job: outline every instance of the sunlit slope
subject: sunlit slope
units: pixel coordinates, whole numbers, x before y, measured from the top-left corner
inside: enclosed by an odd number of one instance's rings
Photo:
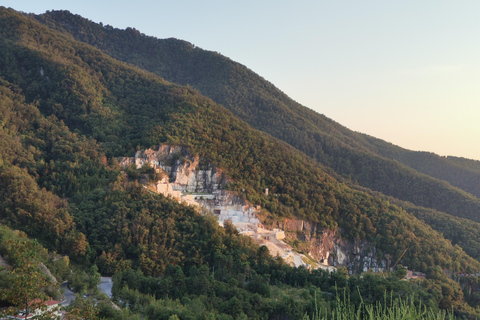
[[[160,143],[185,145],[194,154],[205,156],[219,167],[224,168],[232,182],[228,187],[238,192],[254,204],[259,204],[267,210],[270,218],[295,217],[319,223],[324,228],[341,231],[344,237],[352,239],[366,239],[386,253],[397,254],[408,247],[404,260],[411,268],[423,270],[432,265],[439,265],[448,269],[454,261],[460,261],[457,270],[472,271],[479,268],[479,262],[466,255],[459,247],[454,247],[439,234],[404,210],[378,197],[354,190],[332,177],[325,168],[285,143],[254,129],[221,106],[190,88],[169,83],[157,76],[113,59],[87,44],[78,42],[12,10],[0,9],[1,46],[0,69],[6,90],[13,90],[24,99],[26,104],[39,109],[42,115],[73,133],[71,138],[91,143],[101,152],[99,161],[114,162],[114,157],[129,155],[139,148],[147,148]],[[38,179],[61,197],[69,197],[76,205],[71,211],[97,250],[92,255],[99,254],[103,242],[113,250],[115,231],[106,227],[113,225],[122,230],[122,221],[133,217],[114,208],[123,208],[131,213],[136,202],[143,203],[147,212],[160,207],[146,195],[133,193],[105,173],[105,179],[113,179],[111,187],[83,191],[75,189],[79,178],[90,173],[74,169],[84,160],[77,162],[73,161],[70,175],[65,176],[60,188],[56,189],[56,180],[46,171],[35,170]],[[136,220],[134,225],[137,231],[145,223],[149,223],[148,228],[157,228],[180,236],[183,231],[164,224],[154,227],[152,217]],[[60,144],[50,152],[68,155],[79,151],[77,145]],[[185,210],[171,204],[164,204],[170,213]],[[26,139],[22,144],[28,151],[33,142]],[[133,243],[126,243],[125,247],[135,251]],[[168,259],[180,259],[181,255],[170,255]],[[159,263],[163,261],[160,255],[152,258]],[[124,255],[140,253],[126,250]],[[122,207],[120,199],[128,199]],[[269,188],[269,195],[265,195],[264,188]],[[140,246],[145,252],[149,252],[148,247]]]
[[[480,221],[478,204],[480,173],[479,169],[457,161],[419,152],[412,152],[382,141],[350,130],[324,116],[304,107],[292,100],[273,85],[247,68],[217,53],[200,49],[187,42],[175,39],[158,39],[146,36],[134,29],[121,30],[95,23],[68,12],[49,12],[35,18],[51,27],[70,34],[78,40],[91,44],[113,57],[130,63],[161,76],[169,81],[194,87],[202,93],[230,110],[253,127],[266,132],[288,143],[309,156],[332,168],[338,173],[355,181],[364,186],[418,205],[432,208],[465,218]]]

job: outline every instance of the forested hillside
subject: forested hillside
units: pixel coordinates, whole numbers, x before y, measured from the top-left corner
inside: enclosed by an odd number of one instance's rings
[[[99,149],[104,151],[107,158],[133,153],[137,147],[146,148],[159,143],[180,144],[187,146],[193,153],[208,157],[216,165],[226,169],[233,182],[229,188],[243,193],[246,199],[265,208],[275,218],[293,216],[320,223],[326,228],[334,230],[341,226],[347,237],[367,239],[386,252],[396,253],[407,246],[411,248],[405,258],[413,268],[425,270],[432,259],[435,263],[450,267],[453,257],[462,252],[433,256],[425,261],[419,253],[440,250],[456,250],[427,227],[402,210],[380,199],[351,189],[332,178],[322,167],[286,145],[250,128],[223,108],[189,88],[171,84],[155,76],[117,62],[91,47],[71,40],[23,17],[3,19],[3,26],[13,34],[3,36],[3,61],[7,61],[2,77],[19,87],[27,103],[35,103],[43,114],[66,124],[65,130],[73,130],[72,139],[94,139],[101,144],[90,147],[77,147],[78,152]],[[76,183],[76,174],[63,173],[64,179],[38,173],[38,168],[34,166],[32,174],[39,176],[40,185],[62,197],[68,197],[72,200],[80,193],[75,188],[85,188],[85,183]],[[85,206],[89,197],[98,198],[97,192],[81,196],[76,207],[78,219],[84,219],[92,213]],[[77,162],[90,166],[91,160],[78,158]],[[402,224],[402,228],[391,228],[391,223]],[[263,193],[265,187],[272,191],[269,197]],[[100,172],[107,169],[97,160]],[[44,163],[50,167],[50,159],[43,159]],[[94,199],[91,207],[100,208]],[[91,236],[97,232],[83,230]],[[465,256],[468,265],[474,262]],[[18,26],[7,29],[6,24]],[[104,224],[92,223],[95,228]],[[433,250],[424,246],[439,247]],[[102,157],[97,152],[91,156]],[[62,153],[53,154],[62,158]],[[82,177],[81,168],[76,168]],[[111,199],[99,196],[104,201]],[[53,153],[46,151],[46,157]]]
[[[328,305],[328,298],[320,294],[320,289],[336,295],[335,286],[363,294],[365,301],[375,302],[387,291],[395,290],[395,296],[418,294],[415,298],[436,310],[440,308],[474,312],[466,303],[459,285],[446,277],[443,271],[475,273],[480,269],[480,263],[411,214],[418,208],[407,211],[378,194],[350,187],[335,178],[330,168],[325,167],[286,143],[253,128],[220,105],[191,88],[171,83],[153,74],[114,59],[97,49],[41,24],[30,16],[0,7],[0,223],[20,230],[37,239],[48,248],[70,256],[74,262],[89,267],[95,263],[103,275],[116,275],[118,300],[149,319],[168,319],[167,309],[185,313],[184,318],[195,318],[187,313],[195,308],[202,317],[213,316],[220,319],[255,318],[301,318],[305,312],[312,314],[316,302]],[[316,222],[326,230],[335,230],[342,238],[367,240],[382,252],[397,257],[405,248],[409,248],[401,262],[412,269],[428,272],[430,278],[420,285],[400,281],[393,275],[386,277],[348,277],[342,270],[330,276],[327,272],[293,268],[270,256],[265,248],[242,236],[230,224],[221,229],[213,218],[199,215],[194,208],[185,206],[172,199],[150,193],[139,183],[137,175],[121,171],[116,158],[162,143],[185,146],[192,154],[204,157],[226,172],[231,182],[227,187],[264,210],[267,219],[274,220],[290,217]],[[450,191],[452,198],[463,196],[471,202],[457,202],[472,210],[478,206],[477,199],[457,191]],[[479,241],[476,237],[473,244],[458,240],[471,252]],[[358,305],[362,298],[355,292],[352,297]]]
[[[386,142],[369,136],[365,136],[366,140],[372,145],[371,150],[384,157],[396,160],[420,172],[439,179],[446,181],[452,185],[470,193],[476,197],[480,197],[480,165],[480,161],[450,156],[446,157],[441,157],[435,154],[428,152],[410,151],[393,145]]]
[[[115,58],[131,63],[173,82],[191,86],[225,107],[252,126],[283,140],[346,177],[356,181],[361,185],[421,206],[427,207],[479,222],[480,194],[480,171],[467,164],[431,154],[408,151],[385,142],[347,129],[322,115],[300,105],[249,69],[217,53],[203,50],[187,42],[175,39],[162,40],[146,36],[131,28],[121,30],[97,24],[65,11],[54,11],[35,17],[42,23],[67,33],[79,40],[93,45]]]

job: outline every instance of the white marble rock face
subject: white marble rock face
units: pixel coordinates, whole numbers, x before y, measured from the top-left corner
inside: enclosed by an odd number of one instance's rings
[[[147,187],[152,191],[172,197],[177,200],[196,207],[203,213],[211,213],[216,217],[220,225],[224,225],[225,221],[230,220],[241,233],[261,241],[272,250],[285,236],[284,230],[299,230],[305,234],[305,240],[311,244],[311,255],[317,258],[323,268],[346,266],[350,274],[371,269],[375,272],[383,271],[386,267],[386,260],[375,256],[376,249],[364,241],[349,241],[339,238],[337,234],[324,230],[318,236],[317,232],[318,226],[314,223],[301,220],[287,219],[281,230],[264,230],[257,216],[261,208],[248,203],[234,192],[224,190],[224,186],[229,182],[223,170],[217,168],[207,160],[192,156],[184,147],[163,145],[153,149],[137,151],[134,157],[127,157],[119,158],[119,164],[125,168],[134,163],[139,170],[143,165],[148,164],[159,172],[164,172],[163,178],[154,184]],[[293,265],[303,265],[300,255],[294,253],[282,242],[281,246],[287,247],[279,250],[287,260],[292,256]]]
[[[148,164],[157,170],[165,172],[163,179],[156,182],[153,191],[169,196],[192,205],[200,207],[215,214],[220,224],[228,220],[235,224],[250,224],[258,227],[260,223],[256,215],[257,208],[249,204],[233,192],[226,191],[222,188],[228,181],[223,171],[219,170],[205,159],[201,159],[197,157],[192,157],[184,147],[163,145],[156,148],[137,151],[134,157],[124,157],[119,159],[120,165],[124,167],[134,164],[139,170],[143,165]]]

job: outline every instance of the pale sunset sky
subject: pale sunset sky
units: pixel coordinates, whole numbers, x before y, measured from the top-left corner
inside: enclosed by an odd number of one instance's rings
[[[68,10],[91,20],[119,28],[134,27],[144,34],[160,38],[176,38],[188,41],[206,50],[216,51],[246,66],[276,86],[296,101],[324,115],[353,130],[368,134],[408,149],[434,152],[440,155],[451,155],[480,160],[480,1],[407,0],[315,1],[246,0],[242,1],[171,1],[126,1],[4,0],[0,5],[20,11],[39,14],[49,10]]]

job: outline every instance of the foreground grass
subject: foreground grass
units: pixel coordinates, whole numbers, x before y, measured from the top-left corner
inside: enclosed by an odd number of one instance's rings
[[[306,314],[304,315],[303,320],[377,320],[381,319],[388,320],[411,320],[415,319],[430,320],[454,320],[455,318],[452,312],[440,311],[436,312],[426,306],[421,304],[415,305],[413,296],[405,299],[389,299],[385,296],[384,301],[373,304],[361,304],[357,307],[352,303],[348,297],[344,296],[343,299],[337,298],[336,306],[329,315],[327,310],[324,306],[317,308],[312,317]]]

